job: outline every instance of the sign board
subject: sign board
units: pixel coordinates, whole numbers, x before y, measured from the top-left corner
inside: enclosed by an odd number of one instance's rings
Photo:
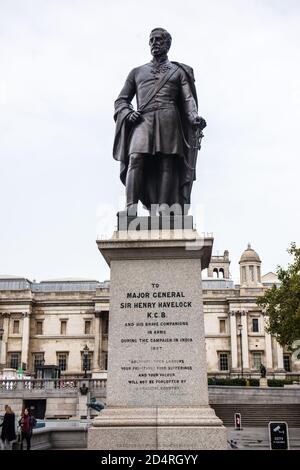
[[[289,448],[289,439],[288,426],[286,422],[269,422],[269,435],[270,449],[273,450],[288,450]]]
[[[234,420],[235,430],[239,430],[242,429],[241,418],[241,414],[239,413],[235,413],[234,416]]]

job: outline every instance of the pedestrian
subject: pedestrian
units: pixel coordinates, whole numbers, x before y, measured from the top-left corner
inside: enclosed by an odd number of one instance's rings
[[[30,412],[28,408],[25,408],[21,418],[19,421],[19,424],[21,428],[21,450],[23,450],[23,443],[24,439],[26,440],[27,448],[27,450],[30,450],[31,444],[31,439],[33,431],[33,427],[34,428],[36,424],[36,420],[32,415],[31,417]]]
[[[7,450],[12,450],[12,443],[15,439],[16,441],[15,420],[15,415],[12,410],[10,406],[6,405],[5,408],[5,412],[3,420],[1,424],[0,425],[2,427],[1,434],[0,445],[2,449],[2,450],[9,449]]]

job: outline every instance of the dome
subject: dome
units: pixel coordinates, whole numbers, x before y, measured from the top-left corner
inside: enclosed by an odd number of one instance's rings
[[[258,262],[260,263],[261,261],[258,254],[257,255],[256,251],[251,248],[251,244],[249,243],[246,250],[242,253],[239,264],[240,263],[245,262]]]

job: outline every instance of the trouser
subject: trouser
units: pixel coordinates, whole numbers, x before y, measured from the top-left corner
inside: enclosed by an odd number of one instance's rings
[[[31,433],[27,432],[21,432],[21,450],[23,450],[23,443],[24,439],[26,440],[27,448],[27,450],[30,450],[31,444]]]
[[[135,212],[141,193],[141,186],[143,182],[143,176],[145,164],[145,159],[150,158],[149,155],[145,154],[133,153],[130,156],[126,180],[126,203],[128,209],[132,208]],[[160,206],[168,204],[173,181],[173,174],[174,156],[158,155],[159,163],[158,188],[157,194],[155,194],[156,190],[152,187],[148,188],[149,195],[149,199]]]

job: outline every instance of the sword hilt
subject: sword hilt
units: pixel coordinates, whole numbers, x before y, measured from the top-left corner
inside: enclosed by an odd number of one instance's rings
[[[204,135],[200,127],[198,127],[195,129],[193,143],[193,148],[196,149],[200,150],[201,148],[201,141],[204,136]]]

